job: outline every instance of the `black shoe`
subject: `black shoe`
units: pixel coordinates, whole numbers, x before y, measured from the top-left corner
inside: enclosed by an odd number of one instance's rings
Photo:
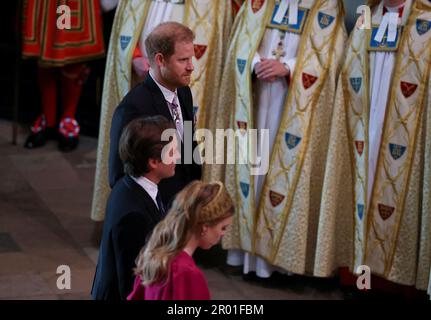
[[[44,132],[45,131],[41,131],[37,133],[33,133],[28,136],[25,142],[24,147],[28,149],[32,149],[40,147],[46,144],[46,138]]]
[[[79,141],[78,137],[65,137],[64,135],[60,134],[59,136],[59,140],[58,147],[60,151],[65,152],[69,152],[74,150],[77,148]]]
[[[45,144],[47,140],[52,140],[57,138],[57,133],[55,129],[53,128],[47,128],[44,130],[42,130],[36,133],[32,133],[28,136],[24,145],[25,148],[30,149],[41,147]]]
[[[242,279],[247,282],[262,282],[262,278],[258,277],[254,271],[247,273],[242,275]]]

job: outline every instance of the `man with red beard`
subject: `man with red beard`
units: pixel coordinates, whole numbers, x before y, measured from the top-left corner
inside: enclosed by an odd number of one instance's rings
[[[107,57],[101,105],[100,125],[94,190],[91,217],[96,221],[103,221],[107,197],[112,186],[112,181],[108,181],[108,164],[110,123],[115,109],[126,94],[135,86],[145,80],[150,67],[149,59],[145,46],[145,40],[155,27],[164,22],[173,21],[183,24],[191,29],[196,34],[193,42],[195,53],[193,59],[194,71],[189,85],[193,98],[193,111],[196,129],[208,129],[215,134],[215,109],[217,109],[218,92],[231,26],[233,21],[232,14],[234,2],[240,4],[241,0],[234,1],[216,0],[169,0],[163,1],[144,0],[140,1],[120,1],[115,16]],[[205,167],[210,171],[212,166],[209,164]]]
[[[185,128],[187,122],[192,123],[193,119],[193,105],[191,91],[189,85],[194,67],[192,61],[194,54],[194,32],[187,27],[177,22],[167,22],[159,25],[149,34],[145,41],[146,50],[148,54],[150,69],[144,81],[129,92],[116,109],[113,116],[110,135],[109,170],[109,181],[111,186],[124,175],[124,169],[118,153],[119,138],[124,127],[132,120],[138,117],[161,115],[174,122],[181,142],[181,150],[184,150],[184,140],[190,137]],[[168,207],[175,194],[191,181],[201,177],[201,167],[195,163],[185,164],[183,159],[182,163],[177,165],[174,177],[163,180],[159,186],[164,204]],[[197,144],[191,142],[194,151]]]

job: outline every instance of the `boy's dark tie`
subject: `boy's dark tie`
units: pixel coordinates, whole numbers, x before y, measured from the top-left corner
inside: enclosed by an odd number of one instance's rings
[[[160,194],[160,192],[158,192],[156,197],[156,201],[159,209],[160,214],[163,216],[165,216],[166,213],[165,210]]]

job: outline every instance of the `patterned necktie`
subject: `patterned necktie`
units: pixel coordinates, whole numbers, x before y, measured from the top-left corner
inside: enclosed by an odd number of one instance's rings
[[[168,105],[171,110],[172,116],[174,120],[176,128],[178,132],[181,139],[182,141],[183,134],[183,130],[181,118],[180,113],[180,109],[178,105],[175,101],[177,99],[174,99],[172,103],[168,101],[167,100]]]
[[[156,197],[156,200],[160,214],[163,216],[165,216],[166,212],[160,195],[160,194],[159,190]]]

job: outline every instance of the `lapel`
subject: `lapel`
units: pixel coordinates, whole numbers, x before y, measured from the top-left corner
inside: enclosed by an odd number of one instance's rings
[[[183,88],[178,88],[177,93],[178,91],[178,97],[180,104],[183,116],[184,121],[187,120],[191,120],[193,119],[192,110],[192,106],[187,105],[185,95],[185,91],[187,91],[186,87],[181,87]]]
[[[137,195],[139,200],[140,204],[143,208],[144,206],[147,212],[156,225],[163,218],[153,200],[147,192],[129,176],[127,174],[124,178],[125,183],[128,188],[132,190],[133,193]]]
[[[173,119],[168,108],[169,108],[163,94],[155,82],[149,74],[147,74],[147,76],[145,80],[144,81],[145,86],[148,88],[152,96],[154,112],[155,114],[159,114],[173,121]]]
[[[148,73],[144,83],[148,88],[152,94],[154,111],[156,114],[160,114],[173,121],[173,119],[170,113],[169,108],[163,94],[158,86]],[[187,87],[182,87],[177,89],[179,102],[180,104],[184,120],[193,120],[192,110],[192,106],[188,106],[187,100],[185,96],[186,95]]]

